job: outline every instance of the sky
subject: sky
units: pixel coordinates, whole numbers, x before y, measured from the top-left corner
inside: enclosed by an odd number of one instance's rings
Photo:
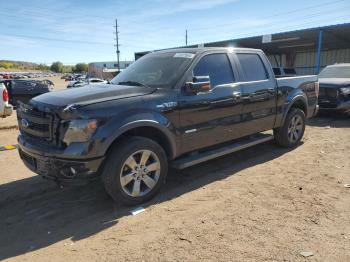
[[[55,61],[60,61],[66,64],[74,64],[79,62],[116,61],[115,34],[115,19],[118,19],[118,25],[121,60],[134,60],[134,52],[181,46],[185,46],[185,31],[188,30],[188,44],[197,44],[214,41],[267,34],[326,25],[350,22],[350,0],[298,0],[288,1],[266,0],[131,0],[127,1],[111,0],[96,1],[92,0],[11,0],[0,0],[0,59],[25,61],[50,64]]]

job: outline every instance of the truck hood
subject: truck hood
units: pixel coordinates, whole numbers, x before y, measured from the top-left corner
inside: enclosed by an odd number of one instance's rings
[[[43,103],[49,105],[60,107],[71,105],[85,105],[107,101],[132,97],[145,95],[153,93],[157,89],[153,88],[134,86],[115,85],[109,84],[100,84],[98,85],[87,85],[82,87],[47,93],[36,97],[32,99],[32,103]]]
[[[346,86],[350,86],[350,78],[319,78],[319,80],[320,86],[324,86],[337,88]]]

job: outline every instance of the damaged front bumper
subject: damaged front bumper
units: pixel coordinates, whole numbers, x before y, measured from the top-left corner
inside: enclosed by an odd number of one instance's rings
[[[350,111],[350,100],[346,100],[348,101],[337,101],[336,103],[332,103],[327,101],[321,101],[319,102],[320,108],[320,112],[334,112],[345,113],[349,113]]]
[[[63,185],[82,185],[94,180],[99,177],[99,170],[103,162],[104,157],[95,158],[89,159],[81,159],[75,160],[69,159],[65,159],[63,154],[61,159],[61,157],[53,156],[46,156],[37,152],[31,151],[29,147],[25,146],[23,142],[21,144],[21,139],[19,139],[19,154],[21,158],[24,163],[30,170],[46,179],[54,180],[56,182]]]

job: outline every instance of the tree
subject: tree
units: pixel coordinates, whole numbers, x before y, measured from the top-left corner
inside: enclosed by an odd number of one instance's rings
[[[57,61],[57,62],[52,63],[51,68],[50,66],[51,71],[58,73],[62,73],[63,71],[63,64],[61,62]]]
[[[69,65],[64,65],[63,68],[63,73],[72,73],[73,71],[73,66]]]
[[[50,70],[50,67],[45,64],[40,64],[38,65],[37,65],[35,69],[38,70],[42,71],[46,71]]]
[[[15,62],[5,61],[0,61],[0,68],[11,69],[17,68],[17,64],[13,63]]]
[[[78,65],[77,63],[73,69],[74,72],[78,73],[83,72],[87,72],[88,70],[88,65],[85,63],[78,63]]]

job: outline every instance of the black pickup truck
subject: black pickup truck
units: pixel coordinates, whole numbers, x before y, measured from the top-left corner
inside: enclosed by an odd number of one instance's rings
[[[101,177],[108,193],[114,200],[129,204],[136,204],[150,199],[159,189],[164,182],[168,171],[168,164],[175,168],[181,169],[245,148],[274,139],[280,146],[291,147],[296,146],[302,138],[305,127],[305,119],[314,115],[317,110],[318,83],[317,76],[292,77],[275,79],[271,66],[264,53],[260,50],[235,48],[201,48],[199,49],[175,49],[151,53],[138,60],[112,80],[109,84],[86,86],[83,93],[80,89],[75,89],[53,92],[36,97],[27,104],[21,104],[17,111],[20,133],[18,138],[20,155],[24,162],[30,169],[44,177],[62,184],[80,184]],[[274,135],[261,132],[273,129]]]
[[[29,100],[36,96],[52,91],[54,85],[52,81],[48,80],[0,80],[0,83],[3,83],[6,87],[8,91],[9,95],[9,103],[16,107],[19,102],[28,103]]]

